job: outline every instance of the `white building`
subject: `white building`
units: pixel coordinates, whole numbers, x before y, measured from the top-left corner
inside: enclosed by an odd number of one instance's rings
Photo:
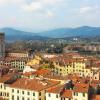
[[[61,82],[56,81],[46,80],[32,79],[24,78],[20,78],[12,81],[9,77],[4,77],[0,78],[0,97],[1,97],[5,100],[45,100],[45,97],[46,89],[50,88],[59,84]]]

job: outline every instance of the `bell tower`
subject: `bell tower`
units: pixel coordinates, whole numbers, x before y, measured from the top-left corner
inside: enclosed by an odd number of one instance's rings
[[[5,34],[4,33],[0,33],[0,58],[3,57],[5,57]]]

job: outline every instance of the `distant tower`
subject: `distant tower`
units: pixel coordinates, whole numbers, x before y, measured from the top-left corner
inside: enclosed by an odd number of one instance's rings
[[[5,34],[4,33],[0,33],[0,58],[3,57],[5,57]]]

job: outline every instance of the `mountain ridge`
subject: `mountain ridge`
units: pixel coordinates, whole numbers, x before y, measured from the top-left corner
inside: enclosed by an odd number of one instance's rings
[[[51,38],[58,38],[73,37],[79,37],[77,36],[82,37],[91,37],[100,36],[100,27],[96,27],[84,26],[80,26],[82,27],[70,28],[60,28],[47,31],[36,33],[32,32],[28,32],[20,30],[19,30],[12,28],[7,27],[3,28],[0,29],[0,32],[4,32],[6,36],[6,39],[9,40],[43,40]]]
[[[59,37],[57,38],[61,37],[59,38],[69,37],[78,36],[85,37],[89,36],[90,38],[91,34],[94,36],[100,36],[100,27],[96,27],[84,26],[80,26],[82,27],[70,28],[62,28],[56,29],[49,31],[42,32],[42,34],[41,36],[44,36],[43,34],[46,34],[44,35],[48,37],[52,37],[53,38],[54,36],[54,38]],[[53,35],[53,37],[51,36]]]
[[[5,37],[7,41],[12,41],[25,40],[44,40],[48,38],[46,37],[45,37],[37,35],[37,33],[29,32],[19,30],[12,28],[7,28],[9,27],[5,28],[1,28],[0,31],[0,32],[4,32],[5,33]]]

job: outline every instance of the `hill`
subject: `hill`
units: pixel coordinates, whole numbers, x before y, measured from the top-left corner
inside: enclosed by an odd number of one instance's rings
[[[25,40],[44,40],[48,38],[46,37],[45,37],[37,35],[37,33],[27,32],[18,30],[11,28],[2,28],[1,30],[0,28],[0,32],[4,32],[5,34],[6,40],[8,41],[12,41]]]
[[[71,28],[62,28],[51,30],[38,33],[31,32],[27,32],[19,30],[18,30],[11,28],[4,28],[0,29],[0,32],[4,32],[6,36],[6,40],[9,41],[25,40],[45,40],[51,38],[59,38],[74,37],[88,38],[92,37],[90,38],[96,37],[100,37],[100,27],[96,27],[82,26],[83,27]]]
[[[44,36],[54,38],[58,38],[71,37],[77,37],[75,36],[84,37],[91,37],[92,36],[93,37],[100,36],[100,27],[96,27],[82,26],[83,27],[71,28],[65,28],[55,29],[50,31],[46,31],[39,34],[42,36]]]

